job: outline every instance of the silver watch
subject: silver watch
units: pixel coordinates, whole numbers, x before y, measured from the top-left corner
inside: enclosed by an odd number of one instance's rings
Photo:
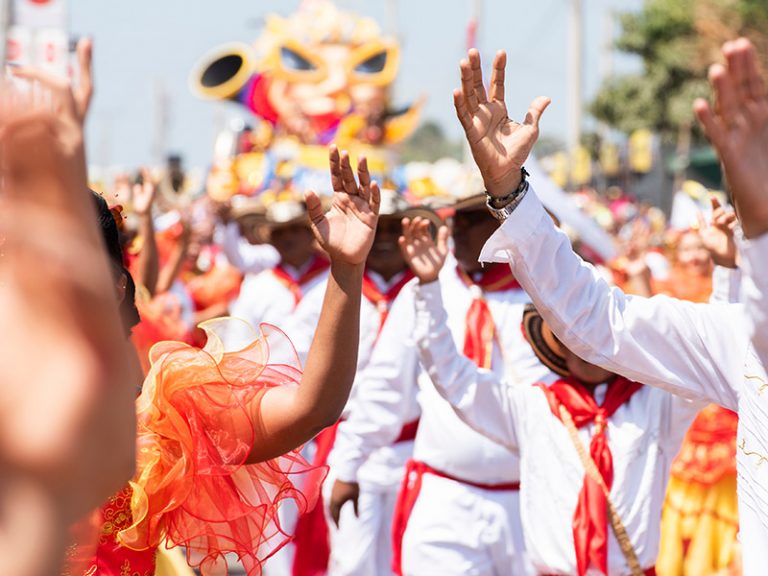
[[[522,201],[529,189],[529,185],[524,176],[521,184],[515,192],[504,198],[505,203],[502,206],[494,205],[494,203],[499,201],[489,195],[486,201],[486,205],[492,216],[503,223],[513,212]]]

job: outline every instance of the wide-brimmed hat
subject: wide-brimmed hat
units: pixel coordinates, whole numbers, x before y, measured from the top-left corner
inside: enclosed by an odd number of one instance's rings
[[[423,218],[429,221],[437,230],[443,223],[442,219],[430,207],[423,205],[412,206],[402,195],[391,189],[385,188],[381,190],[381,196],[379,212],[379,218],[409,218],[412,220],[417,217]]]
[[[565,357],[562,346],[543,318],[532,304],[527,304],[524,310],[522,323],[524,335],[541,363],[554,373],[566,377],[570,376],[570,372],[567,367]]]

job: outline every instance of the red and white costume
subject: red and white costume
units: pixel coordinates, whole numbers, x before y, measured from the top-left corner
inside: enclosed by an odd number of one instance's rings
[[[658,550],[659,522],[671,462],[689,425],[703,404],[683,399],[667,392],[620,379],[597,387],[593,396],[578,383],[551,375],[544,386],[512,385],[490,371],[479,369],[458,352],[449,329],[438,283],[418,287],[416,302],[417,317],[416,336],[422,361],[438,391],[454,406],[460,418],[478,431],[521,454],[521,512],[527,552],[539,574],[623,575],[631,573],[610,528],[604,498],[598,486],[585,477],[584,467],[557,410],[562,403],[574,417],[583,446],[589,447],[608,485],[614,503],[644,568],[653,568]]]
[[[413,456],[394,522],[395,540],[395,562],[401,566],[403,574],[525,574],[526,569],[518,511],[519,495],[517,488],[519,469],[517,459],[509,450],[473,431],[456,416],[449,404],[439,397],[420,366],[414,339],[413,288],[409,284],[394,303],[370,361],[360,380],[366,384],[355,398],[355,406],[345,424],[344,452],[334,461],[335,475],[344,480],[366,481],[381,450],[389,448],[418,410],[416,404],[417,392],[422,414],[415,442]],[[511,276],[505,272],[497,285],[506,289],[485,292],[477,286],[469,286],[460,278],[454,263],[447,265],[441,276],[441,283],[449,296],[451,332],[458,345],[472,349],[479,362],[490,362],[491,370],[500,375],[513,371],[533,381],[545,373],[522,336],[519,324],[527,298],[523,291],[506,287]],[[473,322],[472,337],[466,339],[468,317]],[[402,549],[398,544],[397,532],[402,533]]]
[[[402,479],[405,462],[410,458],[420,411],[414,399],[406,424],[398,437],[378,450],[365,462],[360,480],[360,493],[357,517],[351,504],[343,507],[338,530],[330,520],[322,527],[318,526],[320,519],[314,519],[312,531],[314,535],[328,527],[329,532],[330,554],[327,572],[332,575],[391,575],[391,555],[390,530],[395,499]],[[389,310],[394,300],[413,275],[409,272],[398,274],[389,281],[369,269],[364,276],[361,312],[360,344],[358,354],[358,376],[341,420],[335,430],[325,431],[317,440],[331,452],[326,457],[331,470],[324,486],[324,503],[328,504],[335,478],[358,482],[358,477],[339,477],[338,468],[346,459],[349,448],[350,417],[358,410],[357,398],[367,390],[365,372],[374,351],[380,349],[379,335],[389,322]],[[307,298],[298,309],[292,331],[299,335],[297,345],[300,356],[308,350],[317,323],[322,294],[317,293]],[[323,552],[317,543],[305,554],[313,556],[312,564]],[[293,574],[304,574],[306,569],[302,567]],[[299,540],[306,538],[297,533]],[[316,456],[315,463],[321,463]]]
[[[768,375],[758,353],[767,361],[765,309],[768,305],[768,268],[764,265],[768,250],[768,234],[740,245],[745,265],[746,305],[722,303],[695,304],[661,296],[646,298],[628,296],[599,278],[594,268],[584,262],[574,253],[566,236],[556,230],[532,189],[501,227],[488,241],[481,256],[484,261],[509,262],[515,274],[548,324],[563,343],[582,358],[620,375],[689,398],[717,403],[739,413],[737,461],[740,528],[744,575],[763,574],[768,563],[768,442],[768,426],[764,420],[768,408]]]

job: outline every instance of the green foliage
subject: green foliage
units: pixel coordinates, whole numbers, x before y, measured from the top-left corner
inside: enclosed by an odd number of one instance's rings
[[[616,43],[617,49],[642,58],[644,71],[640,74],[612,78],[606,82],[591,105],[591,112],[598,119],[623,132],[631,132],[640,128],[650,128],[669,141],[675,138],[681,125],[695,125],[692,109],[694,98],[708,96],[709,90],[706,78],[708,66],[717,55],[719,45],[726,39],[747,33],[760,46],[768,37],[768,0],[647,0],[639,13],[629,13],[621,16],[622,32]]]
[[[401,155],[401,161],[405,163],[415,161],[435,162],[441,158],[450,157],[460,160],[462,156],[462,141],[449,140],[445,135],[440,125],[433,121],[426,121],[418,128],[404,144]]]

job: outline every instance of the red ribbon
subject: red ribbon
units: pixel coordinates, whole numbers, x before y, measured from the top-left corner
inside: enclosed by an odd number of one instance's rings
[[[387,318],[391,304],[399,294],[405,285],[414,278],[413,272],[407,269],[402,279],[392,286],[385,292],[381,292],[374,281],[369,275],[367,271],[364,273],[362,291],[363,296],[376,307],[380,315],[379,332],[381,331]]]
[[[473,299],[466,316],[466,327],[463,353],[479,367],[489,369],[491,365],[495,326],[490,308],[481,294]],[[497,292],[521,288],[507,264],[490,264],[483,268],[475,279],[462,269],[457,267],[457,273],[467,287],[477,286],[482,294],[490,292]]]
[[[278,280],[291,291],[295,301],[295,305],[298,305],[303,296],[303,292],[302,287],[307,283],[318,276],[329,268],[329,262],[325,259],[319,256],[314,256],[310,265],[306,271],[297,279],[296,279],[287,271],[282,263],[271,270]]]
[[[640,389],[642,385],[617,376],[609,385],[602,406],[598,406],[590,391],[574,378],[561,379],[550,385],[538,384],[546,396],[552,413],[560,420],[560,405],[564,406],[571,415],[576,426],[580,428],[594,422],[595,431],[590,444],[590,453],[609,490],[613,481],[613,468],[612,455],[606,434],[607,420]],[[589,475],[585,474],[572,523],[574,543],[577,563],[578,576],[584,576],[590,564],[607,575],[608,522],[607,501],[602,489]]]

